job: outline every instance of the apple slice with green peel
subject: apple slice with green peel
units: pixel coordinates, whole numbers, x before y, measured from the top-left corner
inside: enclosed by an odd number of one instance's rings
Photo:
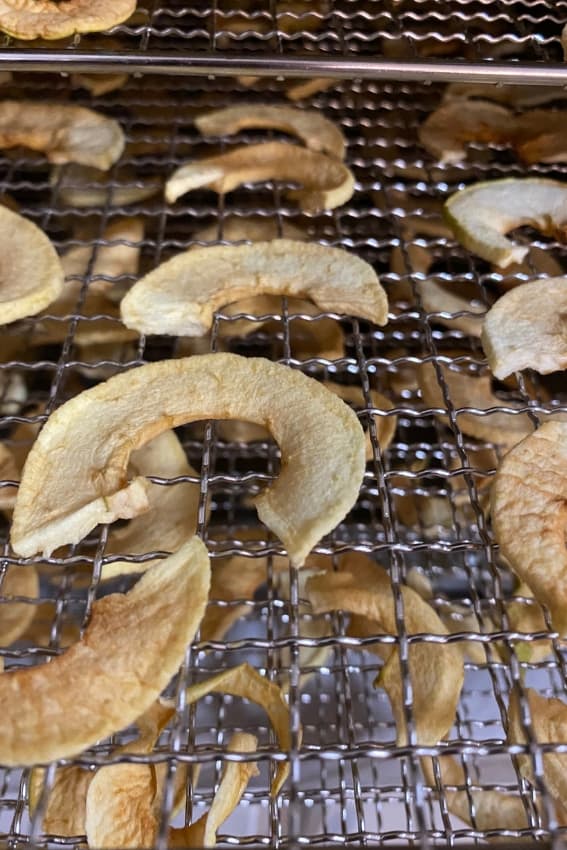
[[[486,260],[504,268],[515,262],[523,261],[530,247],[517,244],[505,237],[507,233],[524,225],[529,225],[561,240],[564,236],[567,223],[567,183],[541,178],[511,178],[478,183],[458,192],[450,197],[444,207],[444,214],[456,237],[466,248]]]

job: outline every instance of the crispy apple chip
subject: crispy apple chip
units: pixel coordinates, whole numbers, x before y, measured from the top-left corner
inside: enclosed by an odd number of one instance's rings
[[[340,249],[283,239],[237,246],[215,246],[187,251],[160,265],[135,284],[121,303],[121,315],[126,326],[148,334],[152,333],[191,336],[201,336],[212,327],[214,311],[224,305],[252,295],[269,294],[308,297],[323,310],[359,316],[380,325],[387,322],[387,297],[372,267],[361,259]]]
[[[303,110],[287,106],[254,104],[242,104],[214,111],[196,119],[195,124],[203,135],[214,136],[234,135],[243,129],[254,128],[276,129],[297,136],[309,149],[322,152],[340,159],[344,159],[346,143],[343,135],[336,125],[324,117],[320,112],[313,110]]]
[[[513,131],[514,115],[510,110],[500,105],[480,100],[468,101],[465,108],[460,100],[452,99],[442,105],[430,114],[418,132],[419,140],[423,147],[443,164],[460,163],[466,156],[466,143],[471,142],[504,142],[508,140]]]
[[[66,0],[60,3],[52,0],[0,0],[0,30],[16,38],[27,40],[39,39],[51,40],[63,38],[78,33],[99,32],[110,28],[128,19],[136,9],[136,0],[119,0],[115,2],[103,0],[94,5],[87,0]]]
[[[7,672],[0,679],[0,697],[2,704],[2,722],[0,732],[0,762],[10,766],[36,764],[74,755],[103,738],[127,726],[149,707],[177,670],[201,620],[208,596],[210,569],[206,548],[198,538],[194,538],[176,553],[148,571],[128,594],[114,594],[94,602],[91,620],[81,640],[49,664]]]
[[[0,205],[0,231],[2,235],[2,266],[0,272],[0,302],[2,306],[0,321],[1,326],[25,317],[35,315],[54,301],[62,291],[64,280],[64,275],[58,255],[48,237],[32,222]]]
[[[0,605],[0,645],[5,648],[22,636],[26,631],[36,614],[36,607],[32,602],[2,601]],[[39,579],[34,565],[24,566],[10,565],[7,570],[0,584],[0,596],[8,599],[12,597],[24,597],[31,600],[39,598]]]
[[[124,135],[118,122],[92,110],[72,104],[51,104],[40,102],[7,100],[0,102],[0,148],[6,149],[22,145],[36,151],[44,152],[49,162],[56,164],[75,163],[107,170],[121,157],[125,142]]]
[[[432,278],[425,279],[416,281],[416,287],[420,295],[425,312],[439,314],[433,317],[433,320],[451,328],[456,328],[471,336],[477,337],[481,334],[482,318],[486,308],[475,299],[468,298]],[[478,316],[469,314],[479,314]]]
[[[286,191],[287,197],[298,202],[302,210],[309,212],[335,208],[349,201],[354,191],[354,175],[341,161],[324,154],[282,142],[269,142],[237,148],[226,153],[196,161],[180,167],[171,176],[166,183],[165,192],[166,199],[170,204],[191,190],[208,187],[220,194],[224,194],[243,184],[275,180],[302,184],[304,188]]]
[[[260,519],[282,540],[294,565],[301,566],[311,548],[345,516],[356,500],[364,470],[364,434],[356,416],[347,405],[313,379],[287,367],[258,358],[246,358],[231,354],[214,354],[154,363],[120,374],[76,396],[52,414],[30,452],[24,468],[14,514],[11,541],[16,553],[26,556],[81,540],[97,523],[135,517],[148,509],[147,482],[139,476],[128,483],[126,474],[130,453],[163,431],[191,421],[230,418],[251,421],[268,428],[282,451],[281,471],[277,480],[255,500]]]
[[[446,203],[444,209],[446,218],[457,238],[466,248],[486,260],[504,268],[515,262],[522,262],[530,249],[506,238],[507,233],[523,225],[529,225],[548,235],[563,239],[567,222],[567,184],[544,178],[510,178],[475,184],[452,195]]]
[[[173,485],[147,484],[148,512],[131,520],[125,527],[111,530],[105,552],[105,556],[124,554],[139,556],[155,551],[176,551],[196,530],[200,491],[199,484],[192,482],[180,482]],[[185,452],[174,432],[170,430],[164,432],[133,453],[130,458],[130,473],[141,476],[158,476],[164,479],[198,475],[187,461]],[[127,573],[144,571],[159,561],[153,560],[139,561],[112,561],[103,565],[101,578],[106,579]]]
[[[567,550],[565,544],[567,489],[567,422],[551,421],[546,423],[516,446],[505,456],[497,472],[491,491],[491,510],[494,533],[502,554],[508,561],[512,569],[531,590],[536,600],[549,608],[554,628],[564,637],[567,633]]]
[[[514,414],[497,411],[483,415],[472,413],[458,413],[457,423],[463,433],[481,440],[497,443],[506,446],[513,446],[530,433],[533,427],[527,414]],[[455,409],[466,408],[474,408],[482,411],[505,406],[508,409],[518,409],[524,406],[519,402],[502,401],[493,391],[491,385],[491,376],[487,374],[474,375],[452,369],[448,365],[440,364],[440,368],[451,399]],[[427,363],[420,366],[418,370],[419,385],[424,403],[429,408],[446,408],[442,390],[439,384],[433,364]],[[446,414],[439,412],[438,417],[443,423],[448,421]]]
[[[544,697],[532,689],[525,689],[524,695],[528,705],[531,726],[535,740],[538,744],[554,744],[565,743],[567,736],[567,706],[561,699]],[[567,798],[567,753],[543,752],[544,780],[552,798],[559,807],[563,807]],[[516,689],[511,694],[508,717],[509,721],[508,736],[511,743],[528,744],[528,740],[522,719],[522,711],[519,693]],[[528,780],[533,781],[532,759],[529,754],[519,754],[518,759],[521,772]]]
[[[140,178],[136,176],[136,171],[128,166],[120,167],[119,176],[110,181],[107,172],[98,168],[75,164],[71,164],[63,169],[59,165],[52,168],[51,183],[56,189],[58,196],[64,204],[70,207],[120,207],[141,202],[156,195],[162,189],[163,181],[157,176]]]
[[[502,379],[518,371],[529,368],[544,374],[567,368],[567,277],[536,280],[511,290],[501,297],[486,315],[483,326],[481,340],[491,370],[497,378]]]
[[[411,643],[409,651],[409,667],[413,693],[412,708],[417,740],[420,744],[433,745],[446,736],[453,724],[464,678],[463,654],[457,644],[422,643]],[[376,634],[397,635],[394,594],[389,576],[385,569],[362,554],[350,553],[341,559],[339,572],[313,577],[307,583],[307,594],[315,613],[340,609],[373,621]],[[376,682],[388,692],[396,722],[398,744],[403,747],[407,742],[402,683],[398,652],[390,644],[376,644],[385,664]],[[450,634],[432,607],[413,589],[406,586],[401,589],[404,605],[404,618],[408,635],[431,633],[442,636]],[[351,625],[350,634],[356,634]]]
[[[227,762],[224,766],[221,780],[210,809],[193,824],[187,827],[170,829],[168,846],[172,848],[205,848],[215,846],[217,830],[236,808],[244,793],[251,778],[259,774],[259,770],[254,762]],[[243,732],[237,732],[230,738],[228,752],[251,753],[256,751],[258,743],[256,736]]]

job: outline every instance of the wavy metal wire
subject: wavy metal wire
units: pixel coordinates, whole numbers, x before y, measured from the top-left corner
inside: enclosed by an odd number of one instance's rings
[[[66,205],[60,191],[72,172],[65,166],[54,179],[44,159],[19,150],[2,154],[0,190],[46,230],[61,251],[85,242],[94,249],[76,308],[63,321],[68,332],[62,344],[34,348],[32,338],[42,319],[23,320],[15,330],[29,342],[24,354],[8,354],[0,365],[0,377],[21,376],[29,393],[26,405],[3,413],[1,436],[9,442],[16,423],[42,421],[65,400],[104,376],[182,352],[183,342],[165,338],[142,338],[88,363],[74,336],[84,321],[82,307],[106,225],[133,214],[144,220],[141,272],[196,243],[202,226],[217,223],[213,243],[225,242],[226,222],[258,215],[273,221],[280,233],[286,222],[305,229],[312,239],[351,250],[373,263],[390,293],[390,323],[380,330],[335,314],[295,315],[286,298],[272,316],[276,330],[261,328],[246,341],[229,341],[231,350],[268,356],[314,376],[361,386],[368,412],[399,417],[394,442],[383,452],[371,427],[374,457],[368,465],[357,507],[317,549],[332,557],[351,550],[369,553],[390,569],[396,595],[398,634],[358,640],[347,635],[348,618],[339,613],[326,617],[323,636],[306,637],[305,628],[312,620],[303,603],[296,573],[288,572],[289,594],[283,592],[273,560],[283,550],[265,529],[251,542],[241,530],[258,525],[249,499],[278,472],[278,452],[273,442],[228,443],[217,436],[214,423],[177,431],[200,478],[151,479],[168,487],[189,480],[200,483],[199,529],[215,559],[237,555],[266,558],[266,580],[254,596],[231,603],[210,601],[212,606],[243,605],[246,613],[221,641],[195,641],[171,693],[179,697],[179,711],[147,761],[169,763],[169,793],[165,796],[161,842],[164,847],[175,765],[187,762],[203,765],[199,783],[188,795],[186,811],[174,822],[200,815],[209,805],[225,760],[241,758],[225,750],[232,731],[245,729],[259,736],[260,776],[252,782],[236,815],[221,828],[222,844],[280,847],[298,840],[320,845],[409,844],[450,846],[492,838],[545,839],[560,833],[545,786],[540,748],[529,738],[535,773],[533,785],[520,777],[516,757],[520,748],[506,743],[506,708],[512,686],[534,685],[543,694],[566,697],[563,645],[554,639],[552,653],[540,663],[525,662],[514,650],[516,640],[537,642],[550,633],[519,634],[510,630],[502,602],[513,597],[514,584],[495,547],[486,513],[485,491],[495,467],[483,463],[483,451],[500,448],[465,435],[461,427],[464,412],[483,418],[487,411],[455,406],[442,367],[483,370],[485,362],[480,343],[453,326],[449,315],[424,311],[419,292],[415,247],[431,253],[431,273],[453,287],[472,286],[480,304],[489,304],[496,283],[535,279],[549,256],[565,268],[565,247],[527,230],[519,235],[535,248],[528,265],[509,274],[494,270],[465,251],[446,233],[411,234],[416,211],[426,220],[440,224],[439,203],[465,182],[527,172],[505,149],[471,146],[467,163],[439,168],[416,144],[416,127],[440,100],[437,87],[369,83],[341,84],[315,98],[314,104],[341,125],[348,139],[348,163],[356,175],[355,197],[338,210],[306,216],[285,199],[285,185],[245,186],[222,199],[208,192],[192,193],[169,207],[160,195],[130,206],[113,206],[113,193],[122,186],[159,181],[187,157],[258,139],[266,134],[247,132],[225,140],[202,140],[190,122],[195,113],[241,98],[282,100],[282,85],[270,81],[254,93],[227,81],[200,80],[196,89],[177,79],[149,78],[97,99],[74,90],[72,98],[121,118],[130,144],[122,160],[107,174],[103,204],[79,209]],[[456,723],[447,743],[436,747],[396,746],[394,721],[384,693],[372,687],[381,662],[364,648],[374,642],[397,643],[406,674],[410,645],[421,640],[435,643],[464,640],[465,634],[407,636],[399,588],[418,576],[429,578],[438,611],[459,602],[462,617],[475,612],[481,627],[465,637],[486,649],[485,663],[466,662],[466,679]],[[95,597],[104,591],[97,581],[105,556],[106,528],[84,543],[39,562],[42,600],[22,599],[31,606],[43,602],[44,630],[0,651],[7,667],[43,662],[60,653],[70,627],[84,625]],[[231,698],[215,695],[188,711],[180,698],[185,684],[246,660],[289,689],[293,737],[291,753],[281,753],[262,713]],[[28,808],[29,771],[0,772],[0,839],[16,844],[79,845],[85,838],[41,834],[41,821],[56,772],[48,769],[40,807],[32,819]],[[498,388],[501,410],[517,416],[512,401],[533,417],[567,410],[567,395],[561,383],[524,373]],[[427,786],[420,771],[420,755],[454,754],[464,767],[471,826],[451,816],[439,773],[435,787]],[[530,828],[520,831],[478,829],[473,794],[478,789],[507,791],[523,799]],[[292,329],[298,320],[340,322],[346,341],[345,356],[337,361],[298,358]],[[22,76],[7,95],[68,98],[68,80]],[[415,368],[432,362],[445,400],[442,408],[426,408],[415,382]],[[88,767],[116,761],[115,747],[130,734],[126,730],[70,762]],[[280,759],[291,758],[292,777],[279,800],[268,798],[269,777]],[[234,318],[219,310],[209,342],[210,351],[227,344],[220,333]],[[381,389],[393,401],[393,412],[374,411],[368,389]],[[8,547],[9,518],[5,518],[0,580],[9,565],[20,563]],[[565,166],[541,165],[528,173],[564,177]],[[412,729],[410,682],[405,678],[406,711]],[[325,661],[304,653],[326,647]],[[90,235],[77,236],[77,224],[88,225]],[[130,579],[113,582],[113,589],[127,588]],[[140,142],[155,146],[140,153]],[[508,656],[495,652],[503,642]]]

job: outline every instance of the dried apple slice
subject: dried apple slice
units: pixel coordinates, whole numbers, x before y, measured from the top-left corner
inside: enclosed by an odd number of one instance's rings
[[[482,318],[486,308],[475,300],[468,299],[444,286],[433,278],[416,281],[416,287],[420,295],[424,309],[429,313],[439,313],[443,315],[433,317],[433,321],[462,330],[466,334],[476,337],[480,336],[482,325]],[[478,317],[471,315],[457,315],[461,313],[479,313]]]
[[[129,78],[128,74],[117,73],[111,74],[88,74],[71,74],[70,81],[73,88],[80,88],[88,90],[93,96],[98,97],[112,92],[124,86],[127,82]]]
[[[372,267],[361,259],[340,249],[285,239],[237,246],[215,246],[187,251],[160,265],[136,283],[121,302],[121,315],[126,326],[144,333],[201,336],[211,328],[215,311],[224,305],[252,295],[271,294],[310,298],[323,310],[359,316],[380,325],[386,324],[388,307],[386,295]]]
[[[42,102],[7,100],[0,102],[0,148],[6,149],[22,145],[33,150],[44,152],[49,162],[59,164],[73,162],[105,170],[109,169],[121,156],[125,143],[124,134],[118,122],[92,110],[72,104],[51,104]],[[2,15],[0,10],[0,29]],[[52,3],[57,9],[59,4]]]
[[[115,3],[110,0],[102,0],[94,6],[87,0],[69,0],[63,3],[50,0],[2,0],[0,7],[0,30],[16,38],[25,40],[40,39],[51,40],[63,38],[78,33],[99,32],[110,28],[128,19],[136,9],[136,0],[119,0]]]
[[[193,162],[178,168],[166,182],[165,193],[166,199],[170,204],[191,190],[199,188],[209,188],[220,194],[224,194],[243,184],[276,180],[303,184],[304,188],[286,191],[287,197],[298,202],[302,210],[309,212],[336,208],[350,200],[354,191],[354,175],[340,160],[298,146],[281,142],[269,142],[241,147],[225,153]]]
[[[281,473],[273,485],[255,499],[259,516],[283,542],[294,565],[301,566],[312,547],[341,520],[356,501],[364,469],[364,434],[355,413],[316,381],[281,365],[266,360],[222,353],[153,363],[118,375],[68,401],[51,416],[36,441],[25,464],[14,513],[11,541],[16,553],[26,556],[81,540],[97,523],[135,517],[148,508],[146,487],[139,476],[128,484],[126,474],[130,453],[163,431],[187,422],[219,418],[248,420],[267,427],[282,451]]]
[[[0,274],[0,301],[2,305],[0,325],[4,325],[25,317],[35,315],[54,301],[63,290],[64,276],[58,255],[48,237],[32,222],[0,205],[0,227],[4,248],[2,252],[3,259]]]
[[[409,650],[409,667],[413,693],[412,708],[418,744],[433,745],[446,736],[453,724],[464,678],[463,656],[457,644],[412,643]],[[339,572],[313,577],[307,583],[307,594],[315,613],[340,609],[371,620],[375,623],[375,633],[397,634],[394,596],[390,579],[385,569],[362,554],[350,553],[341,559]],[[398,745],[403,746],[407,741],[400,666],[397,650],[388,644],[382,644],[378,650],[385,663],[376,683],[388,692],[396,722]],[[402,587],[401,591],[404,603],[404,619],[408,635],[424,633],[447,635],[448,631],[432,607],[410,587]],[[353,634],[352,623],[349,633]]]
[[[315,94],[325,91],[337,85],[342,81],[332,78],[312,78],[314,79],[303,80],[297,83],[292,84],[286,88],[285,94],[288,99],[294,102],[308,98]]]
[[[161,190],[163,185],[162,179],[156,176],[140,178],[136,176],[136,171],[128,166],[120,167],[119,176],[110,181],[106,170],[82,165],[72,164],[64,169],[58,166],[53,167],[50,181],[62,203],[70,207],[119,207],[139,203],[158,194]]]
[[[208,595],[210,571],[206,548],[198,538],[194,538],[176,553],[148,571],[128,594],[114,594],[94,602],[90,623],[80,641],[49,664],[7,672],[0,679],[0,697],[2,704],[2,727],[0,731],[0,761],[7,766],[32,765],[74,755],[103,738],[127,726],[151,705],[181,664],[187,645],[192,639],[204,612]]]
[[[196,530],[200,493],[199,484],[190,482],[185,483],[179,482],[171,486],[149,483],[147,490],[149,509],[148,513],[133,519],[123,528],[111,530],[104,556],[124,554],[139,556],[155,551],[176,551]],[[174,431],[164,431],[130,456],[130,472],[135,475],[169,478],[198,475],[187,461],[185,453]],[[159,561],[147,560],[142,562],[118,560],[103,564],[102,573],[103,580],[128,573],[144,571]]]
[[[339,159],[344,159],[346,143],[343,135],[337,126],[316,110],[302,110],[287,106],[258,104],[242,104],[213,111],[195,119],[196,126],[203,135],[210,136],[234,135],[243,129],[256,128],[281,130],[297,137],[311,150],[323,152]]]
[[[0,443],[0,481],[6,482],[11,481],[19,481],[20,476],[16,460],[13,453],[10,448],[3,443]],[[17,494],[17,486],[11,485],[0,487],[0,510],[4,511],[12,509],[14,507]]]
[[[505,234],[523,225],[529,225],[562,240],[567,223],[567,183],[541,178],[510,178],[475,184],[451,196],[444,206],[445,215],[457,239],[469,250],[486,260],[505,268],[515,262],[521,262],[527,255],[529,247],[520,245],[508,239]]]
[[[23,635],[35,617],[36,607],[32,602],[1,602],[0,607],[0,646],[6,647]],[[26,597],[30,599],[37,599],[39,595],[39,579],[34,565],[24,566],[10,565],[0,585],[0,596],[5,597]]]
[[[466,434],[478,439],[507,446],[515,445],[532,431],[533,427],[527,414],[513,414],[505,412],[495,412],[484,415],[470,413],[459,413],[457,417],[457,426]],[[524,405],[520,402],[504,402],[492,391],[490,374],[473,375],[451,369],[448,365],[439,364],[447,387],[449,396],[455,408],[474,408],[482,411],[504,406],[508,409],[521,409]],[[427,408],[446,408],[442,390],[439,384],[433,364],[427,363],[419,367],[418,372],[419,385],[424,403]],[[441,421],[445,423],[449,420],[445,414],[436,414]]]
[[[544,85],[500,85],[476,83],[451,83],[445,89],[443,97],[444,101],[455,99],[466,101],[477,98],[503,103],[511,106],[516,109],[531,108],[545,103],[567,99],[567,95],[564,88]],[[469,104],[463,104],[462,108],[467,109]]]
[[[481,340],[491,370],[497,378],[502,379],[518,371],[531,368],[543,375],[567,368],[567,277],[536,280],[511,290],[501,297],[486,315],[483,326]]]
[[[554,628],[564,637],[567,633],[567,554],[565,539],[567,492],[567,423],[550,420],[512,449],[504,458],[497,472],[491,491],[491,511],[494,533],[502,554],[518,576],[532,591],[536,600],[549,608]]]
[[[255,762],[227,762],[224,766],[220,783],[208,812],[188,827],[170,829],[168,845],[171,848],[201,848],[214,847],[216,843],[216,833],[222,824],[237,807],[251,778],[259,773]],[[257,737],[248,733],[238,732],[232,735],[227,748],[229,752],[246,753],[256,752],[258,742]]]
[[[423,147],[443,164],[452,164],[461,162],[466,156],[466,143],[475,141],[487,143],[507,141],[514,129],[514,115],[508,108],[486,101],[476,100],[468,101],[465,108],[460,100],[450,100],[431,113],[419,129],[418,134],[419,140]]]

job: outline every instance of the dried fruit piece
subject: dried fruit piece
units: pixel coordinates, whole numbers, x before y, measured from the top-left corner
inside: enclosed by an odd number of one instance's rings
[[[250,295],[272,294],[308,297],[324,310],[360,316],[382,326],[387,320],[387,297],[372,267],[361,259],[340,249],[283,239],[237,246],[217,246],[186,251],[159,266],[135,284],[121,303],[121,315],[126,326],[144,333],[201,336],[212,326],[215,309]]]
[[[533,281],[513,289],[500,298],[487,314],[483,326],[481,340],[491,370],[497,378],[502,379],[518,371],[529,368],[544,374],[567,368],[567,276]]]
[[[506,142],[513,132],[515,115],[508,109],[494,103],[477,100],[467,102],[466,109],[459,100],[450,100],[431,113],[419,129],[418,134],[420,143],[443,164],[460,163],[466,156],[466,143],[471,142]]]
[[[62,291],[64,280],[64,275],[58,255],[48,237],[32,222],[0,205],[0,230],[2,234],[2,267],[0,271],[0,301],[2,305],[0,325],[4,325],[25,317],[35,315],[54,301]]]
[[[23,635],[35,617],[37,607],[31,602],[1,602],[0,607],[0,643],[1,647],[7,647]],[[0,596],[5,597],[26,597],[32,600],[39,597],[39,579],[34,565],[24,566],[10,565],[7,570],[0,584]]]
[[[302,210],[310,212],[335,208],[349,201],[354,191],[354,175],[342,162],[320,153],[282,142],[269,142],[235,149],[229,152],[190,163],[177,169],[166,182],[165,193],[167,202],[172,203],[181,196],[194,189],[207,187],[222,195],[245,183],[262,182],[276,180],[303,184],[304,188],[286,191],[287,197],[298,202]]]
[[[465,297],[432,278],[427,278],[423,280],[416,280],[416,287],[420,295],[424,310],[429,313],[439,313],[443,315],[433,317],[433,321],[438,322],[451,328],[456,328],[472,336],[478,337],[481,333],[482,321],[486,308],[476,300]],[[479,313],[478,318],[470,315],[457,315],[461,313]]]
[[[75,162],[107,171],[121,156],[125,143],[124,134],[118,122],[92,110],[71,104],[52,104],[30,101],[5,100],[0,102],[0,148],[5,149],[21,145],[45,153],[48,161],[57,164]],[[59,4],[52,3],[57,9]],[[2,14],[0,10],[0,28]]]
[[[70,207],[119,207],[138,203],[152,197],[161,191],[163,184],[161,178],[154,176],[141,179],[137,176],[135,170],[126,166],[120,167],[119,174],[110,181],[106,171],[83,165],[72,164],[64,169],[58,166],[53,167],[51,175],[51,183],[62,203]]]
[[[182,662],[187,645],[191,641],[203,615],[208,595],[210,570],[206,548],[198,538],[194,538],[174,555],[149,570],[128,594],[114,594],[94,602],[90,623],[80,641],[49,664],[7,672],[0,679],[0,698],[2,705],[2,721],[0,727],[0,761],[8,766],[31,765],[74,755],[99,740],[127,726],[152,704]]]
[[[491,488],[491,511],[494,533],[502,554],[519,577],[532,591],[536,600],[550,609],[553,626],[564,636],[567,632],[567,553],[565,541],[567,491],[567,422],[551,421],[546,423],[516,446],[504,457]]]
[[[20,476],[18,467],[13,453],[10,448],[3,443],[0,443],[0,481],[4,482],[13,481],[19,481]],[[4,511],[12,509],[14,506],[17,494],[17,486],[11,485],[0,487],[0,510]]]
[[[124,86],[127,82],[129,78],[128,74],[117,73],[111,74],[88,74],[71,74],[70,79],[73,88],[82,88],[88,90],[93,96],[98,97],[112,92]]]
[[[459,413],[457,417],[457,426],[466,434],[481,440],[508,446],[514,445],[530,433],[533,427],[527,414],[513,414],[505,412],[496,412],[484,415],[469,413]],[[466,408],[474,408],[482,411],[504,406],[508,409],[521,409],[524,405],[519,402],[504,402],[493,393],[491,386],[491,378],[489,374],[472,375],[461,371],[456,371],[445,364],[439,364],[450,398],[455,409]],[[426,363],[418,368],[418,381],[424,403],[427,408],[446,408],[442,390],[432,363]],[[436,414],[441,421],[445,423],[449,420],[445,413]]]
[[[472,99],[479,98],[507,104],[518,109],[534,107],[552,101],[566,100],[567,96],[564,88],[544,85],[502,85],[475,83],[451,83],[446,88],[444,94],[444,101],[455,99],[468,101]],[[462,108],[467,109],[469,104],[464,104]]]
[[[332,78],[312,78],[314,79],[303,80],[297,83],[292,84],[287,88],[285,93],[287,98],[294,102],[305,99],[313,95],[326,90],[335,86],[342,81]]]
[[[287,106],[255,104],[242,104],[213,111],[195,119],[196,126],[203,135],[212,136],[234,135],[242,129],[255,128],[276,129],[297,136],[309,149],[329,154],[341,160],[344,158],[346,143],[343,135],[336,125],[324,117],[320,112],[313,110],[302,110]]]
[[[2,0],[0,7],[0,30],[16,38],[30,40],[39,38],[47,40],[59,39],[78,33],[99,32],[110,28],[128,19],[136,9],[136,0],[99,0],[95,6],[87,0],[67,0],[63,3],[52,0]]]
[[[563,238],[567,221],[567,184],[543,178],[510,178],[475,184],[452,195],[444,205],[445,215],[457,239],[468,249],[488,261],[505,268],[514,262],[522,262],[530,248],[510,241],[505,234],[523,225],[529,225],[559,239]]]
[[[413,694],[412,707],[417,743],[431,745],[436,743],[447,735],[453,724],[464,678],[462,651],[456,644],[423,643],[411,643],[409,650],[409,668]],[[341,559],[339,573],[329,573],[311,578],[307,583],[307,594],[315,613],[340,609],[373,621],[375,634],[397,635],[394,592],[386,569],[360,553],[350,553]],[[398,745],[403,746],[407,741],[401,673],[397,650],[390,644],[376,644],[377,652],[384,660],[384,665],[376,683],[388,693],[396,721]],[[447,635],[448,631],[434,610],[411,587],[401,587],[404,606],[404,619],[408,636],[423,633]],[[350,634],[357,635],[356,620],[349,629]]]
[[[16,553],[27,556],[82,539],[97,523],[135,517],[148,508],[145,480],[138,477],[128,483],[126,474],[130,453],[163,431],[187,422],[213,418],[234,418],[255,422],[269,428],[282,451],[281,473],[272,486],[257,497],[256,504],[260,517],[282,540],[294,565],[300,566],[313,546],[342,519],[356,500],[364,469],[364,434],[355,414],[339,399],[314,380],[284,366],[258,358],[246,358],[231,354],[214,354],[150,364],[116,376],[76,396],[52,414],[32,448],[24,468],[13,519],[11,541]],[[70,479],[75,487],[65,486]]]

